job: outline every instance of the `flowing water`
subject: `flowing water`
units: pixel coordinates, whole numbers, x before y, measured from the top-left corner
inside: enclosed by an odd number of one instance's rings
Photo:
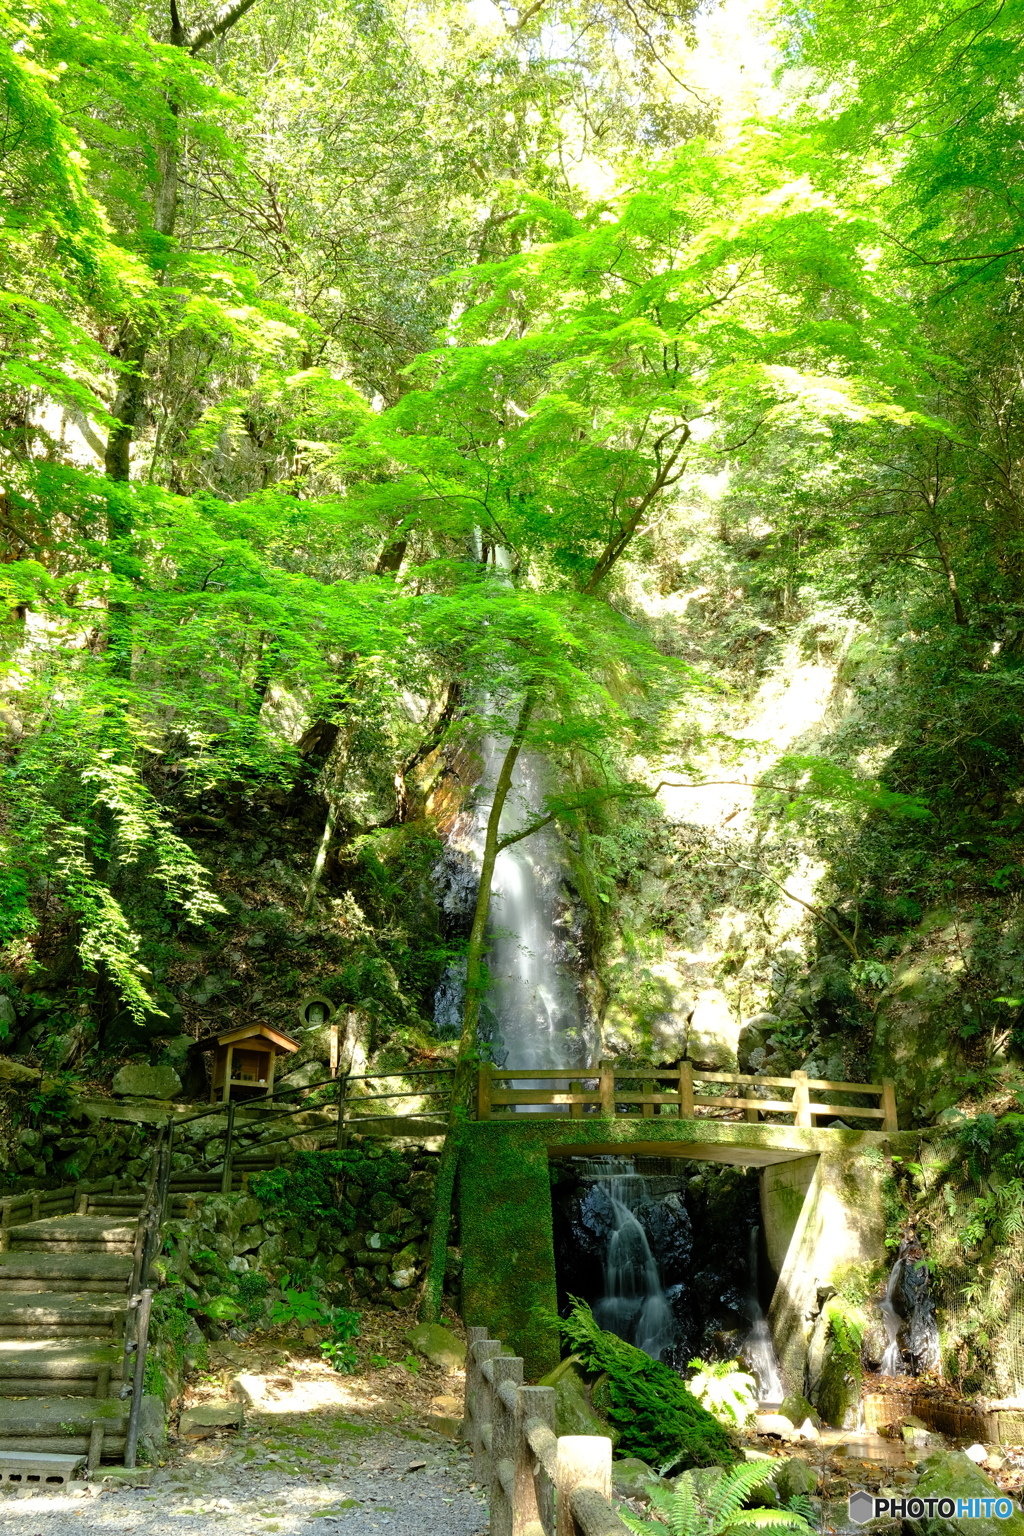
[[[605,1204],[609,1229],[603,1269],[603,1294],[594,1306],[594,1315],[601,1327],[612,1332],[659,1361],[675,1339],[675,1320],[645,1228],[638,1218],[637,1209],[651,1203],[650,1190],[631,1159],[610,1157],[590,1159],[583,1167],[595,1180],[591,1197]]]
[[[903,1242],[888,1279],[885,1295],[880,1307],[888,1341],[880,1366],[881,1376],[919,1375],[926,1371],[939,1370],[941,1365],[941,1349],[933,1299],[923,1251],[914,1238]]]
[[[550,824],[498,853],[492,881],[486,960],[491,981],[481,1010],[480,1040],[490,1044],[492,1059],[500,1066],[547,1068],[592,1065],[597,1048],[593,1030],[588,1025],[579,987],[580,945],[576,915],[566,892],[566,858],[559,832]],[[497,779],[508,744],[504,737],[487,736],[481,744],[482,774],[473,806],[458,822],[434,877],[440,903],[451,928],[467,930],[475,901],[487,824]],[[501,818],[500,831],[505,836],[543,815],[547,768],[538,754],[521,752]],[[443,1038],[458,1035],[465,987],[465,964],[448,966],[435,997],[435,1026]]]
[[[785,1396],[779,1365],[767,1321],[761,1308],[759,1296],[758,1251],[759,1229],[752,1226],[749,1236],[748,1257],[748,1295],[746,1299],[746,1309],[750,1322],[750,1329],[742,1343],[740,1354],[758,1383],[759,1399],[764,1406],[775,1406],[782,1403]]]

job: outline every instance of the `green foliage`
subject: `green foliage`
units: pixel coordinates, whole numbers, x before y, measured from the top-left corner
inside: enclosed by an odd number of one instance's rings
[[[738,1360],[710,1362],[694,1358],[688,1365],[697,1373],[686,1382],[687,1387],[701,1405],[721,1423],[740,1428],[745,1426],[757,1411],[759,1396],[756,1380],[742,1368]]]
[[[358,1368],[359,1359],[357,1349],[352,1341],[359,1336],[361,1319],[360,1312],[336,1306],[330,1313],[331,1338],[321,1344],[321,1353],[336,1372],[352,1375]]]
[[[366,1204],[377,1194],[388,1192],[403,1181],[406,1171],[400,1155],[390,1151],[379,1157],[370,1157],[360,1149],[352,1148],[338,1151],[298,1152],[288,1165],[254,1175],[250,1182],[252,1193],[268,1211],[303,1229],[324,1229],[340,1234],[350,1233],[355,1227],[357,1205]]]
[[[716,1419],[701,1406],[679,1377],[668,1367],[598,1327],[587,1304],[574,1299],[570,1316],[560,1321],[561,1333],[588,1371],[607,1376],[604,1392],[607,1416],[620,1434],[619,1449],[658,1467],[733,1465],[737,1453]]]
[[[765,1463],[753,1462],[733,1467],[708,1484],[699,1485],[691,1472],[685,1472],[674,1480],[675,1486],[670,1490],[653,1484],[650,1491],[653,1519],[639,1518],[624,1510],[619,1512],[627,1526],[639,1536],[654,1536],[666,1530],[670,1536],[727,1536],[744,1531],[761,1530],[788,1531],[797,1536],[811,1536],[816,1527],[808,1520],[806,1509],[744,1509],[755,1489],[764,1485],[766,1478]]]
[[[271,1307],[269,1318],[271,1325],[278,1327],[296,1326],[300,1328],[324,1325],[328,1319],[328,1310],[316,1292],[287,1288]]]

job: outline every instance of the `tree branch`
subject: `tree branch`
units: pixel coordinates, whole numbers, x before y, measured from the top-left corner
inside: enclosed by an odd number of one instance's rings
[[[188,33],[188,46],[191,54],[195,55],[211,42],[228,32],[256,2],[256,0],[232,0],[216,13],[212,21]]]

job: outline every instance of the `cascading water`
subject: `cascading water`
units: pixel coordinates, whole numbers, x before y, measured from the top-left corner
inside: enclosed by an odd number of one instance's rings
[[[748,1270],[749,1291],[746,1300],[746,1309],[750,1322],[750,1329],[741,1346],[740,1355],[757,1381],[760,1401],[765,1405],[780,1405],[785,1396],[778,1361],[768,1324],[760,1305],[758,1279],[758,1251],[759,1229],[754,1227],[750,1228]]]
[[[603,1272],[603,1294],[592,1309],[600,1326],[631,1343],[658,1361],[676,1338],[675,1320],[646,1232],[636,1213],[639,1206],[651,1204],[648,1183],[637,1173],[633,1160],[610,1157],[588,1161],[583,1167],[595,1178],[594,1197],[607,1205],[610,1227]]]
[[[879,1305],[886,1332],[887,1344],[880,1365],[880,1375],[888,1377],[907,1375],[917,1376],[927,1371],[939,1371],[941,1364],[940,1341],[924,1252],[915,1237],[903,1241],[888,1279],[885,1296]]]
[[[588,1301],[599,1324],[682,1373],[695,1355],[714,1360],[742,1356],[758,1380],[762,1402],[778,1403],[783,1397],[778,1366],[759,1299],[756,1263],[758,1198],[756,1177],[736,1169],[678,1160],[609,1157],[573,1158],[555,1170],[554,1211],[560,1305],[577,1295]]]

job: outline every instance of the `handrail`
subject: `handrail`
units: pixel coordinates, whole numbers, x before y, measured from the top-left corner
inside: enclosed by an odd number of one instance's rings
[[[135,1467],[140,1426],[153,1290],[148,1284],[150,1268],[159,1251],[169,1185],[173,1139],[173,1125],[161,1129],[154,1153],[153,1165],[142,1212],[139,1216],[125,1330],[121,1396],[131,1395],[123,1464],[130,1469]],[[134,1354],[131,1384],[127,1382],[129,1358]]]
[[[612,1440],[604,1436],[557,1436],[555,1432],[555,1389],[522,1385],[524,1360],[504,1355],[501,1341],[488,1338],[486,1328],[470,1327],[467,1336],[464,1435],[475,1457],[479,1481],[490,1486],[490,1536],[629,1536],[611,1501]]]
[[[639,1113],[644,1119],[668,1113],[679,1119],[698,1119],[697,1110],[744,1110],[747,1122],[757,1122],[761,1113],[792,1114],[795,1127],[811,1128],[817,1115],[879,1122],[883,1132],[896,1132],[898,1124],[894,1082],[887,1077],[877,1084],[809,1078],[805,1072],[795,1070],[790,1077],[763,1077],[753,1074],[695,1071],[689,1060],[667,1068],[621,1067],[606,1059],[595,1068],[536,1068],[482,1065],[478,1074],[477,1118],[492,1119],[495,1108],[514,1115],[522,1106],[541,1107],[577,1118],[595,1114],[607,1118]],[[811,1101],[811,1091],[876,1098],[879,1107]],[[704,1086],[737,1086],[746,1090],[742,1095],[695,1091]],[[790,1098],[762,1097],[759,1090],[791,1088]],[[659,1091],[664,1084],[671,1084],[670,1091]]]

